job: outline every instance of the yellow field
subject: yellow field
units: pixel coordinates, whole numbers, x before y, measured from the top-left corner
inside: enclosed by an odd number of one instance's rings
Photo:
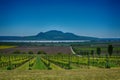
[[[24,71],[20,70],[20,71],[17,70],[5,71],[6,70],[0,71],[0,80],[120,80],[120,69],[82,69],[80,70],[28,70]]]
[[[2,45],[1,47],[0,45],[0,49],[5,49],[10,48],[14,48],[16,46],[10,46]]]

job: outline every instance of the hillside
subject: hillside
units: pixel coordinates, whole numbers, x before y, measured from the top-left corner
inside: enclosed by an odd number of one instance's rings
[[[0,40],[94,40],[99,39],[94,37],[80,36],[76,35],[72,33],[67,33],[69,32],[65,33],[61,31],[53,30],[50,31],[37,33],[39,34],[32,36],[18,37],[20,36],[0,36]]]

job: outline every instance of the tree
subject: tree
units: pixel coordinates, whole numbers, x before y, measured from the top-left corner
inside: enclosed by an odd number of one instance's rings
[[[91,50],[91,55],[94,56],[94,50]]]
[[[29,51],[28,54],[33,54],[33,52],[31,51]]]
[[[22,54],[28,54],[26,52],[22,52]]]
[[[22,53],[18,50],[17,50],[12,53],[16,54],[18,54]]]
[[[108,52],[110,56],[112,55],[113,51],[113,46],[112,45],[108,45]]]
[[[100,56],[101,52],[101,48],[99,46],[96,51],[99,56]]]
[[[42,54],[42,52],[40,51],[38,51],[37,54]]]
[[[46,52],[42,51],[38,51],[37,55],[38,54],[46,54]]]
[[[59,52],[59,53],[56,54],[61,55],[63,54]]]

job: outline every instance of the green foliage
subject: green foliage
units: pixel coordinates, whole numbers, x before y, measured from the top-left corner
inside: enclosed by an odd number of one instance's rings
[[[101,52],[101,48],[99,47],[98,46],[96,51],[99,56],[100,56]]]
[[[27,63],[28,63],[27,66],[27,70],[42,69],[42,70],[45,69],[50,69],[48,70],[55,69],[53,70],[61,69],[59,70],[64,69],[75,69],[84,68],[88,68],[88,65],[91,69],[91,66],[98,68],[107,68],[116,67],[120,67],[120,57],[118,56],[113,56],[109,57],[108,55],[106,56],[102,56],[98,58],[99,57],[94,56],[94,59],[93,58],[90,54],[91,53],[87,52],[85,53],[89,55],[88,56],[71,55],[57,55],[59,54],[51,55],[36,55],[37,59],[35,57],[33,60],[34,55],[24,54],[17,54],[7,55],[3,54],[5,55],[0,54],[0,71],[3,67],[4,68],[8,70],[14,69],[18,68]],[[92,51],[91,52],[92,54]]]
[[[37,55],[38,54],[47,54],[43,51],[38,51]]]
[[[8,69],[6,70],[12,70],[10,66],[6,68]]]
[[[18,54],[22,53],[18,50],[17,50],[12,53],[16,54]]]
[[[29,66],[28,70],[32,70],[31,66],[30,68]]]
[[[113,51],[113,46],[112,45],[108,45],[108,52],[110,56],[112,55]]]
[[[56,53],[59,55],[63,55],[63,53]]]
[[[28,54],[26,52],[22,52],[22,54]]]
[[[8,65],[7,70],[12,70],[12,68],[13,67],[9,66]]]
[[[35,59],[33,59],[29,61],[29,67],[32,67],[34,65],[35,61]]]
[[[106,55],[106,63],[105,68],[110,68],[109,57],[110,56]]]
[[[29,51],[28,54],[33,54],[33,52],[31,51]]]
[[[94,56],[94,49],[93,51],[92,49],[90,54],[93,56]]]
[[[27,55],[23,54],[25,55],[21,54],[13,54],[9,55],[3,54],[4,55],[0,55],[1,56],[0,65],[0,69],[4,68],[8,70],[14,69],[22,65],[28,61],[32,58],[32,54],[31,56]]]

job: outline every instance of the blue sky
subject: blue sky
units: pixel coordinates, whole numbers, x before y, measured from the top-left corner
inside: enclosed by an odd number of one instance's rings
[[[78,35],[84,36],[88,36],[108,38],[120,38],[120,1],[118,0],[0,0],[0,36],[22,36],[35,35],[40,32],[44,32],[50,30],[59,30],[65,32],[70,32],[74,33]]]

